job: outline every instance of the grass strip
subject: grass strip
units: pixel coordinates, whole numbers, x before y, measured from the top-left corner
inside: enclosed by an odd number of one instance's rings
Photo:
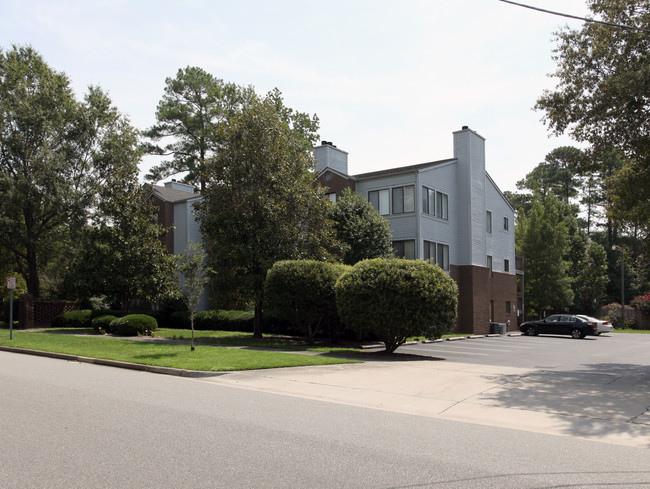
[[[209,346],[199,346],[193,353],[186,344],[178,345],[118,339],[109,337],[91,336],[75,336],[64,334],[55,334],[14,331],[13,340],[9,340],[9,332],[2,330],[0,334],[0,346],[6,346],[96,358],[190,370],[211,371],[229,371],[286,367],[354,363],[360,361],[323,355],[308,355],[234,348],[224,348]]]

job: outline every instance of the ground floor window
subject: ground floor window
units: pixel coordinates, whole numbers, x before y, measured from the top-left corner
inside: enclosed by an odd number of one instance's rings
[[[449,269],[449,246],[444,244],[427,241],[424,241],[424,254],[423,258],[429,262],[438,264],[442,269],[448,271]]]
[[[392,245],[395,253],[396,257],[400,258],[411,259],[411,260],[415,259],[415,240],[404,240],[402,241],[393,241]]]

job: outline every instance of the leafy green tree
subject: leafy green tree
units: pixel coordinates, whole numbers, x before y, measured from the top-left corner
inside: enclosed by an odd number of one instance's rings
[[[59,254],[68,250],[58,245],[60,238],[71,230],[82,227],[89,211],[96,203],[96,197],[110,175],[120,174],[122,167],[135,165],[131,159],[122,160],[123,152],[128,152],[135,139],[135,131],[111,104],[109,98],[98,88],[90,87],[83,102],[76,101],[68,78],[62,73],[55,72],[32,47],[14,47],[9,51],[0,51],[0,194],[0,246],[12,254],[19,272],[26,280],[29,294],[41,296],[40,273]]]
[[[200,68],[188,66],[184,69],[179,69],[175,78],[167,78],[163,96],[157,107],[156,116],[157,123],[143,133],[151,141],[144,147],[149,154],[173,157],[154,166],[146,176],[148,180],[155,182],[177,173],[188,172],[184,179],[188,183],[199,185],[202,191],[205,189],[205,169],[206,161],[217,153],[221,145],[219,127],[240,110],[254,94],[252,87],[244,88],[217,78]],[[156,143],[163,139],[170,141],[164,146],[160,146]]]
[[[624,28],[596,23],[585,23],[581,29],[565,28],[556,34],[557,46],[555,52],[557,68],[553,76],[559,81],[555,90],[545,91],[537,101],[536,108],[544,112],[545,120],[551,131],[557,134],[568,132],[575,140],[590,143],[593,154],[597,156],[616,148],[623,152],[628,161],[625,172],[615,183],[617,199],[613,199],[613,208],[622,208],[616,216],[620,219],[633,219],[632,224],[638,224],[641,218],[647,232],[650,212],[650,120],[647,115],[650,111],[650,23],[650,0],[588,0],[587,5],[595,17],[610,23],[631,27]]]
[[[84,251],[73,267],[70,278],[80,295],[101,294],[120,300],[123,313],[127,315],[134,300],[157,301],[174,297],[177,293],[174,256],[167,252],[161,240],[166,230],[156,223],[156,209],[147,199],[147,191],[136,181],[134,173],[130,182],[114,182],[105,188],[94,219],[94,225],[85,231]]]
[[[337,307],[342,320],[349,327],[360,333],[372,332],[385,344],[387,352],[392,353],[410,337],[423,335],[429,338],[438,338],[453,328],[457,317],[458,286],[439,266],[418,260],[408,260],[392,258],[367,260],[359,262],[350,270],[342,275],[335,285]]]
[[[364,259],[381,258],[388,258],[394,256],[392,245],[392,235],[389,222],[377,211],[367,199],[349,189],[345,189],[342,195],[330,209],[328,214],[333,223],[338,241],[346,245],[343,258],[343,262],[348,265],[352,265]]]
[[[326,243],[334,238],[331,226],[326,217],[327,205],[322,188],[316,188],[313,170],[313,145],[317,138],[318,119],[285,108],[275,92],[262,99],[255,98],[240,114],[230,118],[228,124],[219,128],[223,148],[207,164],[208,184],[204,193],[205,199],[198,210],[201,227],[217,275],[223,269],[232,271],[240,280],[241,285],[255,304],[255,336],[262,337],[262,306],[264,282],[267,272],[276,261],[287,259],[327,259]]]
[[[575,274],[572,283],[573,283],[574,301],[573,310],[578,313],[593,315],[598,312],[606,293],[606,289],[609,279],[607,272],[607,256],[604,248],[596,242],[589,240],[583,255],[579,261],[574,264]]]
[[[189,242],[183,253],[177,256],[177,270],[181,277],[180,289],[182,299],[190,313],[191,335],[191,351],[195,351],[194,338],[194,318],[200,302],[201,296],[205,290],[210,278],[209,276],[210,270],[207,264],[207,256],[201,243]]]
[[[540,316],[543,311],[565,311],[572,304],[573,298],[566,257],[569,250],[569,235],[567,225],[563,219],[561,202],[555,196],[534,196],[528,216],[517,215],[516,238],[517,254],[526,257],[525,295],[529,311]]]

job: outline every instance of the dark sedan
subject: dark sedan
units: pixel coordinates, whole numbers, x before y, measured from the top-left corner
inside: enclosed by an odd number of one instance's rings
[[[542,320],[526,322],[520,326],[520,331],[529,336],[534,336],[542,334],[569,335],[577,339],[583,338],[587,335],[597,335],[597,323],[587,320],[577,316],[556,314],[548,317]]]

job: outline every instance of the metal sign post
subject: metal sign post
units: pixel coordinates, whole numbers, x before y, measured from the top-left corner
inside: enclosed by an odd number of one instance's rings
[[[10,332],[10,340],[14,339],[13,338],[13,292],[16,286],[16,277],[7,277],[7,287],[10,291],[10,310],[9,314]]]

